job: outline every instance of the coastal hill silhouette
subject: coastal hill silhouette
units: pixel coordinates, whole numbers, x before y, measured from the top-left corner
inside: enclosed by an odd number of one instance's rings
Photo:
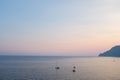
[[[99,54],[99,56],[114,57],[120,57],[120,45],[116,46],[113,47],[109,50],[103,53]]]

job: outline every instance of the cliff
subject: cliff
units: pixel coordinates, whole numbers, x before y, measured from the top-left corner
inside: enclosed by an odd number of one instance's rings
[[[120,46],[115,46],[113,47],[109,50],[103,53],[99,54],[99,56],[106,56],[110,57],[108,56],[113,57],[120,57]]]

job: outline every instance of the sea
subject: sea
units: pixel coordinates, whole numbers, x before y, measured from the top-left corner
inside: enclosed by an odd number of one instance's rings
[[[87,57],[69,56],[0,56],[0,80],[120,80],[120,58],[118,57]],[[58,67],[60,68],[55,68]]]

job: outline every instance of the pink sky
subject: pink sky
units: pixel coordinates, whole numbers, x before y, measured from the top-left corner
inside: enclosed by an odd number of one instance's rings
[[[3,54],[28,55],[72,55],[87,56],[91,55],[95,56],[102,52],[106,51],[107,50],[116,45],[119,45],[120,41],[120,4],[119,6],[120,0],[96,0],[98,1],[93,0],[89,1],[90,0],[85,1],[77,0],[72,0],[48,1],[50,0],[42,1],[40,0],[36,1],[32,0],[26,1],[22,0],[18,1],[10,1],[4,0],[6,1],[0,1],[0,5],[3,7],[0,7],[0,22],[1,20],[0,28],[0,54],[5,55]]]

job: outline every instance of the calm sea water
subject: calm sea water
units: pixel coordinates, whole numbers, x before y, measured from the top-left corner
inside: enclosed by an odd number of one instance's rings
[[[0,56],[0,80],[120,80],[120,58],[110,57],[39,57],[35,56],[33,57],[27,56],[29,57],[21,56],[22,57],[16,56]],[[76,72],[73,72],[73,66],[76,66]],[[61,68],[57,70],[56,71],[55,67],[58,66]]]

